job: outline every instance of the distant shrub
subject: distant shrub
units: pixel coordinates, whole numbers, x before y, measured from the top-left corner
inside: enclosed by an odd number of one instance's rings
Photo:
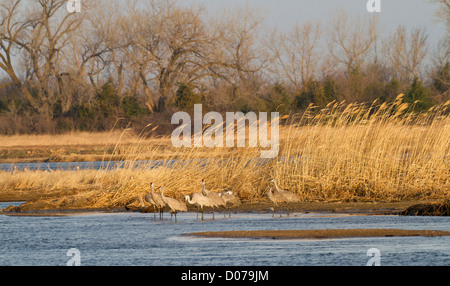
[[[298,109],[305,109],[312,103],[319,106],[325,106],[329,101],[327,98],[325,90],[321,83],[317,81],[309,81],[303,88],[299,95],[295,96],[295,104]],[[334,91],[332,88],[332,83],[329,83],[327,87],[327,92],[330,92],[329,97],[334,96]]]
[[[117,114],[117,110],[120,104],[120,100],[114,85],[111,81],[109,81],[103,85],[100,91],[96,94],[95,101],[96,108],[97,112],[102,112],[105,117],[109,117],[113,116]]]
[[[180,84],[176,92],[175,101],[175,105],[181,109],[185,109],[184,110],[193,108],[194,104],[201,103],[201,95],[195,91],[195,86],[189,83],[185,84],[186,83],[181,83],[183,84]]]
[[[446,64],[441,67],[439,67],[433,80],[433,85],[435,89],[441,93],[444,93],[450,90],[450,63],[446,61]]]
[[[267,108],[271,111],[277,111],[283,114],[287,114],[292,108],[292,98],[288,90],[283,84],[277,83],[272,87],[272,88],[268,97],[267,102]]]
[[[57,126],[57,132],[61,134],[62,133],[64,133],[69,132],[73,130],[73,126],[71,122],[64,120],[59,120]]]
[[[433,104],[432,100],[430,97],[430,91],[428,88],[424,87],[422,83],[418,78],[414,78],[414,79],[410,86],[406,92],[404,97],[403,98],[404,102],[414,105],[414,110],[417,111],[422,111],[430,108]]]
[[[149,112],[148,108],[143,107],[140,105],[138,100],[136,96],[127,96],[122,99],[121,106],[121,108],[126,117],[131,118],[129,117],[139,116],[147,114],[149,114]]]

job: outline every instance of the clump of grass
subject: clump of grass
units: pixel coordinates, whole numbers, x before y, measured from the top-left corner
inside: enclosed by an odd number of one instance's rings
[[[401,95],[395,103],[376,105],[376,101],[371,106],[337,103],[333,103],[315,113],[311,109],[294,125],[286,140],[282,156],[286,158],[295,157],[299,160],[278,164],[273,172],[275,177],[302,196],[304,200],[390,200],[419,199],[431,197],[445,197],[449,195],[450,162],[448,157],[450,153],[450,120],[447,109],[450,103],[434,107],[427,112],[417,114],[412,111],[413,107],[401,102]]]
[[[207,188],[214,191],[231,190],[245,201],[256,202],[264,198],[271,178],[275,178],[281,187],[295,192],[305,201],[387,201],[445,199],[450,197],[450,120],[448,110],[450,102],[432,108],[426,112],[414,113],[414,105],[403,104],[401,94],[394,103],[351,104],[333,102],[321,110],[311,105],[304,114],[290,116],[280,130],[280,152],[278,157],[263,162],[259,159],[261,148],[175,148],[159,166],[150,164],[136,167],[139,158],[146,157],[150,160],[161,149],[156,140],[146,140],[144,131],[134,145],[128,145],[122,152],[128,163],[125,168],[107,171],[79,171],[43,173],[34,172],[0,173],[0,189],[31,189],[42,190],[54,188],[85,189],[68,198],[52,199],[52,207],[76,205],[81,200],[90,208],[139,205],[138,196],[149,192],[149,183],[153,182],[155,186],[165,186],[167,196],[182,198],[185,194],[201,191],[201,178],[206,178]],[[166,137],[159,139],[166,144],[170,138]],[[114,148],[122,147],[119,139]]]
[[[447,201],[442,202],[422,204],[416,204],[409,207],[399,213],[400,215],[417,216],[450,216],[450,200],[445,200]]]

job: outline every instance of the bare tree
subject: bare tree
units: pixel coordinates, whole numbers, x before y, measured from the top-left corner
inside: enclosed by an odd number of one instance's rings
[[[344,65],[346,70],[346,75],[349,76],[353,70],[360,69],[362,68],[377,40],[378,35],[377,26],[377,20],[376,16],[362,19],[359,17],[353,19],[342,10],[341,11],[333,15],[330,22],[329,35],[329,50],[331,55],[336,62]]]
[[[13,62],[15,54],[19,51],[20,47],[16,43],[23,40],[23,39],[33,26],[33,20],[30,14],[25,14],[22,10],[22,0],[5,0],[0,5],[0,67],[9,77],[12,81],[1,84],[0,88],[10,85],[16,85],[22,92],[31,106],[37,110],[38,104],[34,98],[23,83],[18,74]]]
[[[146,8],[132,9],[129,18],[123,20],[124,35],[128,35],[122,48],[127,57],[130,61],[144,88],[148,97],[152,84],[157,88],[159,95],[157,102],[157,109],[163,111],[171,98],[177,83],[183,82],[188,83],[196,83],[203,78],[216,75],[209,68],[219,63],[211,56],[214,54],[215,38],[204,22],[201,9],[183,7],[170,0],[150,1]]]
[[[423,62],[428,52],[427,39],[427,34],[424,29],[412,29],[410,33],[408,34],[404,26],[399,26],[397,30],[386,39],[383,43],[383,51],[393,71],[395,77],[396,77],[402,81],[409,83],[413,78],[421,76]]]
[[[6,71],[15,85],[19,87],[29,102],[39,113],[52,117],[52,106],[65,91],[63,77],[67,75],[66,46],[73,34],[79,27],[83,20],[81,13],[68,13],[66,9],[67,1],[61,0],[40,0],[33,2],[17,0],[8,0],[2,3],[1,39],[2,63],[1,68]],[[12,52],[21,55],[25,74],[24,80],[19,78],[12,64]],[[31,96],[32,89],[37,96]]]
[[[124,92],[126,78],[125,77],[128,59],[123,51],[124,46],[126,46],[126,33],[130,31],[122,29],[128,24],[133,25],[132,21],[128,23],[123,23],[124,19],[124,4],[112,0],[101,2],[90,15],[89,24],[91,28],[91,33],[88,33],[89,38],[83,41],[85,50],[88,51],[87,56],[91,57],[89,74],[89,79],[92,85],[97,89],[99,88],[98,84],[103,82],[106,76],[109,80],[113,79],[116,84],[116,91],[121,96]],[[131,6],[134,3],[126,3]]]
[[[447,33],[450,34],[450,0],[429,0],[430,2],[439,4],[440,6],[436,13],[439,18],[446,23]]]
[[[224,72],[227,80],[235,85],[242,85],[246,83],[252,75],[261,71],[268,65],[268,55],[259,38],[259,33],[264,17],[260,11],[256,9],[252,9],[248,6],[244,6],[223,12],[223,18],[218,23],[218,28],[221,32],[220,42],[222,47],[222,64],[226,71]]]
[[[297,90],[302,85],[304,85],[315,77],[318,68],[319,58],[318,49],[321,32],[320,25],[308,22],[300,26],[298,23],[291,32],[286,34],[279,32],[279,36],[271,45],[272,52],[277,64],[280,66],[280,72],[283,78],[286,78]]]

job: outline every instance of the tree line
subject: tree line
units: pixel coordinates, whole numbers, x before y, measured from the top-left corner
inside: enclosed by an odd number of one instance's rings
[[[405,93],[404,100],[415,105],[415,110],[420,111],[449,99],[450,75],[449,55],[450,43],[450,2],[446,0],[435,0],[438,18],[445,22],[448,32],[436,46],[430,46],[427,31],[420,27],[409,29],[401,25],[389,35],[381,36],[380,25],[376,15],[353,16],[339,10],[326,18],[326,22],[313,22],[299,23],[287,32],[265,26],[264,13],[255,7],[242,5],[213,15],[198,5],[185,6],[173,0],[83,1],[82,13],[68,13],[66,0],[3,0],[0,4],[0,134],[31,133],[50,133],[80,130],[94,131],[107,130],[115,126],[131,126],[137,130],[152,122],[162,125],[167,124],[171,115],[178,110],[191,110],[194,103],[202,103],[208,109],[218,111],[277,111],[285,113],[302,111],[312,103],[317,106],[324,106],[334,100],[352,102],[392,101],[399,93]]]

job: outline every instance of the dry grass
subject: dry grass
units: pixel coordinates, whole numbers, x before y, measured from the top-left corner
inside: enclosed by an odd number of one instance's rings
[[[69,207],[106,207],[138,205],[138,195],[148,192],[151,180],[156,186],[164,185],[168,196],[180,198],[185,194],[200,190],[202,177],[206,179],[208,189],[217,190],[231,190],[245,200],[255,202],[264,198],[270,178],[276,178],[281,187],[298,193],[304,201],[326,201],[331,202],[425,200],[450,198],[450,118],[448,112],[450,102],[433,108],[427,112],[418,114],[411,112],[413,107],[401,102],[401,95],[395,103],[379,105],[375,102],[370,106],[331,102],[325,109],[315,111],[312,105],[305,114],[291,116],[288,123],[280,130],[280,153],[278,157],[263,164],[254,158],[260,157],[260,148],[187,148],[175,150],[168,158],[176,160],[172,165],[168,162],[156,168],[146,167],[133,168],[134,161],[147,154],[155,154],[156,141],[137,138],[134,144],[128,146],[124,156],[130,163],[127,168],[110,171],[36,172],[0,173],[0,189],[31,190],[79,189],[85,190],[74,195],[57,199],[45,199],[48,208]],[[116,149],[124,142],[116,141]],[[170,138],[162,138],[166,143]]]
[[[112,131],[110,132],[76,132],[58,135],[24,135],[0,136],[0,147],[9,147],[22,146],[26,147],[37,146],[60,146],[83,145],[97,145],[116,144],[120,139],[122,143],[134,143],[139,140],[137,136],[135,136],[129,132]]]

